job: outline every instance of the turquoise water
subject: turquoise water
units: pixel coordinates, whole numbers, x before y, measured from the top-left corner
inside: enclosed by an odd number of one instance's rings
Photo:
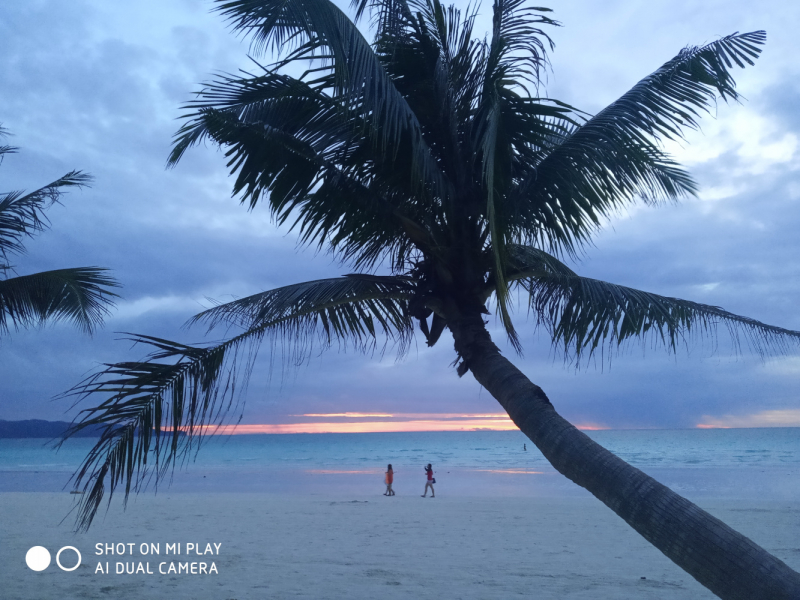
[[[190,462],[207,469],[302,469],[321,470],[383,468],[384,463],[393,463],[397,467],[433,463],[442,467],[477,469],[542,468],[549,464],[528,439],[518,431],[478,431],[462,432],[251,435],[209,437]],[[800,466],[800,428],[772,428],[768,429],[688,430],[615,430],[586,432],[589,436],[634,466],[683,468],[716,467],[768,468],[786,466]],[[0,439],[0,471],[70,471],[77,466],[94,443],[93,438],[71,440],[57,452],[43,439]]]
[[[563,496],[584,493],[556,472],[521,432],[478,431],[472,432],[251,435],[209,437],[196,455],[189,456],[170,478],[171,491],[198,491],[346,493],[366,492],[380,485],[387,462],[393,464],[397,486],[411,488],[423,481],[423,465],[432,462],[439,482],[460,493],[521,495],[546,494]],[[800,501],[800,428],[765,429],[695,430],[617,430],[586,432],[592,438],[622,458],[687,496],[766,496]],[[0,491],[56,491],[71,487],[69,479],[95,441],[91,439],[73,439],[56,453],[45,439],[0,439]]]

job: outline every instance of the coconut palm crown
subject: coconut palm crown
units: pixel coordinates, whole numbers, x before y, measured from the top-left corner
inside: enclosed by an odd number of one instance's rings
[[[88,186],[92,177],[79,171],[72,171],[52,182],[31,192],[16,191],[0,193],[0,339],[19,329],[50,322],[65,320],[72,323],[85,332],[91,334],[96,326],[100,325],[108,314],[108,309],[118,295],[111,290],[119,285],[107,274],[106,269],[95,267],[66,268],[25,275],[16,275],[14,267],[8,262],[12,255],[25,253],[25,240],[47,229],[49,222],[44,211],[56,203],[69,188]],[[18,148],[8,145],[0,145],[0,164],[5,156],[16,152]],[[0,127],[0,140],[8,136],[8,131]]]
[[[478,6],[461,11],[434,0],[355,0],[352,20],[330,0],[218,0],[216,8],[239,34],[250,37],[254,56],[274,53],[279,61],[238,75],[222,75],[207,83],[188,107],[168,163],[175,165],[189,148],[208,139],[223,149],[234,181],[233,194],[252,209],[265,205],[278,223],[293,227],[302,243],[330,252],[357,273],[270,290],[214,307],[191,319],[229,334],[222,342],[191,346],[139,334],[131,338],[153,348],[147,360],[109,365],[68,392],[83,397],[100,393],[104,402],[84,411],[72,431],[101,423],[107,430],[75,476],[87,492],[79,512],[79,525],[89,526],[107,489],[140,490],[151,474],[160,477],[229,414],[253,365],[254,350],[265,340],[283,341],[284,357],[300,361],[314,345],[349,344],[367,350],[388,339],[405,350],[417,326],[431,347],[448,328],[454,339],[459,375],[471,372],[559,471],[597,496],[674,561],[717,594],[727,598],[787,598],[800,589],[800,576],[757,545],[591,441],[557,414],[546,395],[500,354],[486,330],[486,316],[493,307],[513,347],[522,347],[510,311],[511,291],[522,290],[537,324],[547,328],[555,344],[577,358],[636,337],[660,343],[670,351],[696,331],[713,334],[719,323],[760,353],[786,349],[800,340],[800,333],[771,326],[714,307],[653,294],[579,276],[561,261],[580,254],[610,216],[636,201],[656,205],[696,194],[694,180],[663,150],[665,141],[680,140],[718,100],[738,100],[732,69],[754,64],[766,33],[733,34],[701,47],[686,48],[594,117],[543,95],[543,77],[552,43],[545,29],[557,25],[547,9],[529,6],[524,0],[493,0],[491,33],[484,39],[473,34]],[[374,36],[370,44],[355,23],[360,19]]]

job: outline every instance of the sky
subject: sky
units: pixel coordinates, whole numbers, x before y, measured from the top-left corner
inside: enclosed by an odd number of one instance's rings
[[[183,103],[215,72],[234,72],[249,65],[247,42],[234,36],[207,0],[112,2],[99,0],[0,2],[0,120],[20,150],[0,164],[0,191],[36,188],[76,168],[94,175],[92,188],[72,192],[49,211],[52,229],[27,242],[28,253],[13,260],[18,274],[76,266],[107,266],[122,285],[122,296],[102,329],[90,338],[63,324],[16,332],[0,339],[0,419],[71,420],[81,407],[56,397],[108,362],[139,359],[146,351],[121,339],[126,331],[190,342],[207,341],[203,329],[182,327],[186,320],[215,301],[224,301],[284,285],[351,272],[327,254],[298,246],[293,232],[275,226],[265,209],[247,210],[233,197],[223,155],[211,146],[192,149],[175,169],[164,168]],[[737,31],[767,30],[768,41],[755,67],[733,72],[744,99],[741,104],[720,104],[683,143],[669,148],[699,182],[699,197],[656,209],[638,205],[614,217],[572,267],[580,274],[665,295],[695,300],[790,329],[800,330],[797,299],[800,295],[800,81],[799,4],[776,1],[554,1],[548,3],[563,26],[550,32],[556,44],[546,94],[595,114],[688,45],[700,45]],[[551,349],[546,333],[536,330],[521,303],[513,315],[525,349],[521,357],[505,344],[494,320],[490,321],[495,340],[532,381],[541,386],[562,415],[584,428],[655,428],[800,426],[800,352],[761,359],[744,348],[738,353],[726,336],[692,342],[672,356],[659,348],[634,343],[577,368]],[[402,362],[390,352],[368,356],[334,349],[310,357],[307,364],[284,375],[269,370],[269,351],[262,351],[243,403],[242,422],[252,431],[335,431],[510,428],[495,400],[470,377],[456,376],[451,338],[447,335],[431,350],[420,335]],[[491,6],[485,2],[478,26],[487,30]]]

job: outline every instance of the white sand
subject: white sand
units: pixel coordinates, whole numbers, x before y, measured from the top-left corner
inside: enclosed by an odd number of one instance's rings
[[[58,525],[75,498],[65,493],[0,493],[0,597],[7,599],[113,598],[117,599],[196,598],[230,599],[335,598],[471,598],[501,599],[514,597],[584,599],[697,599],[714,597],[647,543],[605,507],[593,499],[487,498],[397,496],[389,499],[380,495],[355,498],[253,494],[145,494],[133,500],[125,514],[116,506],[86,534],[72,535],[68,523]],[[800,570],[800,506],[787,502],[717,501],[703,506],[795,568]],[[83,555],[83,565],[74,572],[63,572],[53,564],[39,574],[26,568],[24,554],[33,545],[46,546],[54,556],[60,546],[77,546]],[[159,575],[159,562],[215,562],[217,575]],[[166,543],[185,542],[222,544],[218,556],[164,556]],[[136,542],[135,556],[94,556],[95,543]],[[153,575],[117,575],[112,572],[116,562],[149,562]],[[142,542],[160,543],[161,556],[140,556],[138,546]],[[112,574],[95,573],[98,561],[110,563]],[[66,567],[75,563],[75,554],[67,550],[62,557]]]

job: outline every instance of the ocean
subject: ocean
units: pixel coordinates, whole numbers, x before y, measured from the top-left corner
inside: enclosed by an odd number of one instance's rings
[[[390,462],[395,472],[395,490],[399,493],[418,493],[424,486],[424,464],[433,463],[439,493],[485,496],[573,496],[587,493],[553,470],[531,442],[519,431],[469,431],[463,432],[243,435],[207,437],[199,451],[179,464],[168,480],[158,483],[158,492],[249,492],[360,495],[383,492],[383,473]],[[771,428],[767,429],[620,430],[588,431],[588,435],[623,459],[690,498],[771,498],[781,500],[800,500],[800,428]],[[56,491],[73,489],[70,478],[95,441],[91,438],[71,440],[57,452],[45,439],[0,439],[0,491]]]

